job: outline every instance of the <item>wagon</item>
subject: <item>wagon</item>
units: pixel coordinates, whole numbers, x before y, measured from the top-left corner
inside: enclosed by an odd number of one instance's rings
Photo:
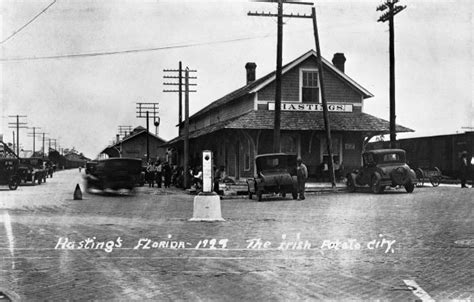
[[[442,174],[440,170],[436,167],[435,167],[431,169],[430,168],[426,169],[417,168],[415,171],[417,179],[417,186],[423,186],[425,181],[429,180],[433,187],[437,187],[439,185],[442,178]]]

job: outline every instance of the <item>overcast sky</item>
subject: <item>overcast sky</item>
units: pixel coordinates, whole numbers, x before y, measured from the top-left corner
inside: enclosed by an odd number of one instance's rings
[[[15,121],[7,115],[28,115],[23,121],[48,133],[47,137],[59,139],[60,147],[76,149],[93,158],[114,139],[120,125],[145,126],[145,120],[135,118],[136,102],[159,102],[161,121],[159,136],[167,140],[177,137],[178,94],[163,93],[163,69],[177,68],[179,61],[197,71],[197,92],[191,95],[190,112],[195,112],[211,102],[245,84],[245,62],[257,63],[257,78],[275,69],[276,61],[276,18],[246,16],[249,10],[277,12],[275,4],[240,1],[152,1],[57,0],[47,11],[0,46],[2,124],[0,130],[6,142],[12,142],[12,130],[7,123]],[[472,41],[473,0],[401,0],[399,4],[408,6],[395,17],[397,123],[415,130],[414,136],[456,133],[474,125]],[[375,9],[383,1],[375,0],[320,0],[316,4],[322,55],[330,61],[337,51],[346,55],[346,73],[375,96],[365,101],[364,112],[389,120],[389,76],[388,23],[376,22],[381,13]],[[1,0],[1,41],[7,38],[50,4],[53,0],[16,1]],[[285,19],[283,57],[284,64],[315,47],[311,19]],[[140,51],[106,55],[32,60],[32,58],[92,53],[119,52],[129,50]],[[311,13],[310,7],[301,5],[285,5],[285,13]],[[31,130],[21,129],[20,144],[26,149],[32,149],[32,138],[26,135]]]

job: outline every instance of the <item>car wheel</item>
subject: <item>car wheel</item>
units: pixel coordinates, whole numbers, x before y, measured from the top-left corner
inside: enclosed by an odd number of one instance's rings
[[[382,193],[384,191],[384,187],[380,184],[381,180],[381,176],[377,173],[375,173],[372,178],[371,184],[371,188],[373,193],[378,194]]]
[[[410,182],[405,185],[404,186],[406,190],[408,193],[412,193],[414,190],[415,185],[412,183]]]
[[[417,181],[417,187],[423,187],[424,183],[424,177],[423,170],[421,168],[417,168],[415,172],[416,173]]]
[[[256,191],[257,201],[262,201],[262,192],[261,191],[257,191],[257,193]]]
[[[435,187],[439,186],[440,182],[440,178],[436,176],[435,177],[431,177],[430,180],[431,183],[433,187]]]
[[[18,187],[18,180],[14,178],[12,178],[9,183],[8,185],[10,190],[16,190]]]
[[[292,197],[295,201],[298,197],[298,193],[295,191],[293,191],[292,193]]]
[[[40,185],[42,183],[42,179],[40,178],[37,179],[38,185]]]
[[[350,174],[347,178],[347,183],[346,183],[348,191],[352,193],[353,192],[355,192],[356,188],[353,178]]]
[[[286,196],[286,192],[282,192],[281,195],[284,199]]]

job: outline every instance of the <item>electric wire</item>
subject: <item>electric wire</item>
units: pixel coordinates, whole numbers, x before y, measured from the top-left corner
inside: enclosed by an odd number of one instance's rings
[[[198,46],[211,45],[227,43],[264,38],[271,36],[271,34],[267,34],[260,36],[237,38],[225,40],[209,42],[199,42],[186,44],[165,46],[159,47],[137,49],[121,50],[116,51],[100,52],[81,53],[75,54],[53,55],[49,56],[18,57],[8,58],[0,58],[0,62],[17,61],[47,60],[54,59],[73,58],[92,57],[114,55],[134,53],[149,52],[154,51],[174,49],[184,48],[188,48]]]
[[[39,13],[32,18],[32,19],[15,31],[9,36],[0,42],[0,44],[3,44],[13,37],[26,27],[33,22],[41,15],[47,11],[50,7],[56,3],[56,0],[55,0],[52,2],[45,8]]]

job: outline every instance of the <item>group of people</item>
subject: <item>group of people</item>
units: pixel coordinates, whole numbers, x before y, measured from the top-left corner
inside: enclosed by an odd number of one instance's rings
[[[164,180],[164,187],[169,188],[171,184],[172,172],[172,168],[168,162],[163,162],[159,161],[148,163],[146,169],[145,177],[146,181],[149,185],[149,187],[154,187],[155,181],[158,188],[161,188]]]

